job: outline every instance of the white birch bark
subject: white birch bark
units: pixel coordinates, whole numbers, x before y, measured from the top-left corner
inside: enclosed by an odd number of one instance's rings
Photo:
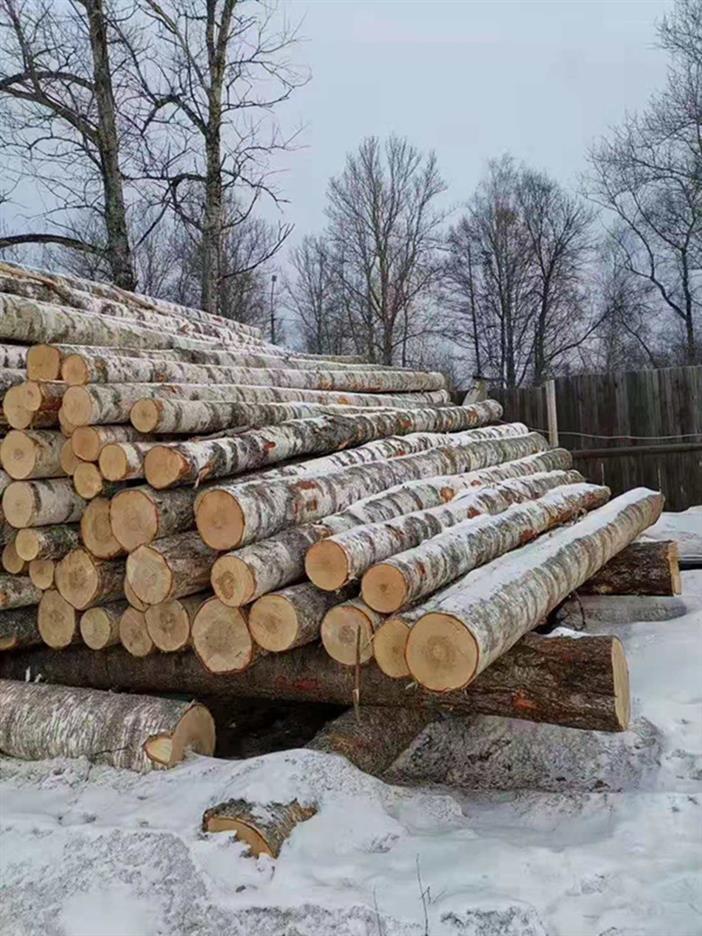
[[[253,603],[249,612],[249,628],[253,638],[259,646],[271,652],[282,652],[318,640],[322,622],[327,612],[334,606],[351,597],[352,591],[347,588],[340,593],[323,591],[307,581],[284,589],[265,594]]]
[[[33,526],[45,526],[79,521],[87,502],[75,492],[70,478],[44,479],[30,481],[14,481],[6,489],[3,495],[3,511],[8,522],[18,528]]]
[[[25,606],[6,610],[0,611],[0,651],[13,650],[28,646],[38,645],[42,643],[37,624],[37,611],[36,606]]]
[[[23,371],[26,369],[28,347],[16,344],[0,344],[0,369],[7,369]]]
[[[61,559],[69,552],[80,544],[80,531],[77,524],[58,524],[49,526],[25,528],[19,530],[17,534],[16,547],[19,555],[28,562],[37,559]]]
[[[0,610],[24,607],[37,604],[41,597],[41,591],[34,586],[28,577],[11,574],[2,572],[0,576]]]
[[[149,605],[158,604],[173,598],[178,598],[204,590],[209,586],[210,572],[217,553],[201,541],[197,533],[193,532],[169,537],[155,541],[148,546],[141,546],[129,555],[126,565],[126,576],[132,590],[142,601]]]
[[[25,480],[41,478],[64,477],[66,473],[61,464],[61,450],[66,440],[60,432],[49,430],[10,430],[0,445],[0,459],[5,470],[14,480]]]
[[[73,451],[77,458],[83,461],[97,462],[103,448],[109,443],[149,441],[144,439],[143,435],[131,426],[127,425],[98,425],[78,427],[71,435],[70,440]]]

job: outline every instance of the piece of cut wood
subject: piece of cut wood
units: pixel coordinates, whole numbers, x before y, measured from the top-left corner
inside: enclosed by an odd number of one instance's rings
[[[677,542],[671,541],[643,541],[632,543],[615,556],[578,590],[584,594],[672,596],[682,594],[682,589]]]
[[[96,497],[90,501],[81,518],[80,525],[80,535],[83,543],[88,551],[98,558],[103,559],[114,559],[124,554],[125,551],[113,534],[111,520],[111,502],[108,498]]]
[[[324,648],[335,661],[346,666],[353,666],[357,663],[367,663],[373,656],[373,642],[374,634],[382,622],[382,617],[358,598],[337,604],[326,613],[321,623],[320,634]]]
[[[123,601],[118,601],[87,609],[81,616],[79,625],[81,638],[86,645],[94,650],[103,650],[120,642],[120,619],[129,606]]]
[[[251,606],[248,619],[251,635],[259,646],[271,652],[282,652],[318,639],[322,622],[326,613],[332,608],[352,596],[350,588],[338,593],[324,592],[307,581],[260,597]]]
[[[547,637],[529,633],[463,689],[445,694],[430,692],[417,685],[385,676],[373,662],[360,668],[340,666],[318,645],[310,644],[285,653],[262,654],[253,665],[229,680],[208,672],[193,654],[157,654],[138,661],[117,647],[98,654],[84,648],[69,648],[60,654],[42,649],[21,650],[0,656],[0,677],[11,678],[40,677],[48,681],[141,692],[180,693],[226,698],[257,698],[330,703],[349,706],[358,681],[361,706],[380,705],[396,708],[427,708],[459,715],[486,714],[544,722],[589,730],[620,731],[628,727],[629,689],[626,661],[620,640],[609,636]]]
[[[132,607],[139,611],[144,612],[148,609],[149,605],[143,602],[133,591],[126,576],[123,584],[125,597],[131,607]]]
[[[94,762],[141,771],[156,767],[170,767],[181,761],[188,750],[211,756],[215,743],[215,726],[209,711],[199,704],[168,699],[118,694],[74,687],[2,680],[0,684],[0,749],[5,754],[27,760],[34,760],[57,757],[85,757]]]
[[[57,589],[48,589],[42,595],[38,605],[37,620],[39,632],[43,642],[53,649],[62,649],[79,640],[79,616],[75,608],[58,593]]]
[[[238,673],[249,667],[254,660],[264,652],[258,649],[250,634],[246,614],[243,609],[225,606],[218,599],[213,597],[203,603],[195,615],[191,631],[192,644],[196,654],[203,666],[211,673],[218,674]]]
[[[57,524],[48,526],[23,528],[17,531],[16,542],[17,553],[28,562],[37,559],[61,559],[69,552],[80,545],[80,530],[78,524]]]
[[[125,425],[103,425],[99,426],[78,426],[71,435],[71,443],[75,456],[84,461],[97,462],[103,448],[110,443],[139,441],[143,440],[143,435],[131,426]]]
[[[27,381],[11,387],[3,397],[3,411],[9,425],[17,430],[49,428],[56,425],[66,387],[63,383]]]
[[[75,454],[72,447],[70,438],[66,438],[61,432],[62,444],[59,459],[60,465],[63,472],[66,476],[72,477],[80,461]]]
[[[103,447],[100,453],[98,461],[100,471],[104,478],[111,481],[123,481],[145,477],[144,476],[146,454],[158,443],[142,442],[110,442]]]
[[[1,563],[3,568],[8,574],[20,575],[26,572],[28,564],[26,560],[19,555],[16,548],[16,542],[17,532],[8,539],[2,550]]]
[[[286,803],[271,802],[264,805],[251,803],[243,799],[233,799],[206,810],[202,820],[202,831],[211,833],[224,832],[233,833],[249,847],[253,856],[257,857],[263,854],[278,858],[282,846],[297,825],[316,815],[317,807],[302,805],[296,799]]]
[[[569,593],[578,588],[608,561],[657,520],[663,508],[663,495],[640,487],[618,497],[605,506],[593,511],[580,521],[509,553],[470,573],[425,604],[425,613],[411,629],[406,651],[407,662],[414,680],[434,691],[447,691],[465,686],[531,629],[537,626]]]
[[[176,652],[184,650],[190,646],[192,626],[196,614],[203,602],[211,597],[211,592],[202,593],[168,601],[148,607],[145,613],[145,617],[148,633],[156,648],[163,652]]]
[[[22,576],[6,573],[0,573],[0,610],[36,605],[41,597],[41,592],[35,587],[27,576]]]
[[[0,369],[26,370],[28,347],[23,345],[15,344],[0,344]]]
[[[181,534],[152,542],[149,546],[141,546],[129,555],[126,565],[127,578],[134,593],[146,604],[154,605],[168,600],[196,593],[209,587],[211,568],[217,553],[202,542],[196,532]]]
[[[149,544],[154,540],[167,537],[194,529],[194,503],[198,492],[190,488],[183,488],[170,491],[157,491],[147,486],[139,486],[119,492],[112,499],[110,509],[111,524],[114,537],[128,552],[132,552],[140,546]]]
[[[78,521],[87,502],[77,494],[69,477],[60,479],[44,479],[32,481],[15,481],[8,485],[3,494],[2,508],[7,521],[16,528],[54,525]]]
[[[78,610],[84,610],[96,604],[121,598],[124,593],[123,585],[125,572],[125,563],[121,560],[103,561],[95,558],[83,548],[77,548],[68,553],[57,565],[55,574],[56,586],[62,597]]]
[[[122,613],[119,624],[119,635],[120,643],[129,654],[134,657],[145,657],[155,652],[155,646],[148,632],[144,613],[130,605]]]
[[[67,474],[61,464],[61,451],[65,440],[60,432],[51,430],[14,430],[7,433],[0,446],[0,458],[4,469],[10,477],[16,480],[61,477]]]
[[[52,559],[35,559],[28,563],[28,574],[31,581],[38,589],[45,591],[53,587],[55,583],[55,576],[56,562]]]
[[[42,643],[37,624],[37,606],[29,606],[0,611],[0,651],[16,650],[22,647],[37,645]]]
[[[78,495],[88,501],[98,496],[110,497],[119,489],[116,485],[105,478],[96,464],[87,462],[79,462],[72,476],[73,485]]]

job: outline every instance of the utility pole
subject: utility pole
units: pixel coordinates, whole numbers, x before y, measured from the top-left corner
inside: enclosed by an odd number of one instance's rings
[[[271,343],[275,344],[276,338],[276,331],[275,308],[274,304],[275,292],[275,286],[277,279],[277,275],[272,273],[271,278],[270,311],[270,321]]]

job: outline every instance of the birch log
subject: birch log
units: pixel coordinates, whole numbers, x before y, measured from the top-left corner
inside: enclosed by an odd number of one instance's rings
[[[13,650],[42,643],[37,624],[37,608],[32,606],[9,609],[0,612],[0,651]]]
[[[14,535],[8,537],[7,541],[2,550],[1,558],[0,562],[3,568],[7,573],[17,575],[25,573],[27,569],[27,562],[17,553],[16,544],[17,531],[14,531]]]
[[[124,610],[119,623],[119,636],[121,645],[132,657],[141,658],[148,656],[155,652],[156,648],[148,632],[144,613],[131,605]]]
[[[140,771],[156,767],[170,767],[182,760],[188,749],[207,755],[213,754],[215,742],[214,722],[208,710],[198,704],[169,699],[111,693],[79,688],[2,680],[0,684],[0,748],[5,754],[27,760],[37,760],[55,757],[85,757],[94,762]]]
[[[61,477],[66,474],[61,465],[61,450],[65,440],[60,432],[48,430],[37,430],[29,431],[11,430],[3,440],[0,446],[0,458],[4,469],[10,477],[16,480]]]
[[[26,369],[28,346],[13,344],[0,344],[0,368],[5,369],[18,370],[22,371]]]
[[[38,629],[43,642],[53,649],[64,649],[79,640],[79,615],[74,607],[54,589],[44,591],[38,604],[37,617]]]
[[[446,504],[425,510],[408,513],[384,522],[357,526],[348,531],[326,538],[310,548],[305,559],[305,571],[312,582],[321,589],[334,590],[361,576],[366,569],[388,557],[414,547],[465,520],[484,514],[494,514],[504,510],[511,504],[537,498],[554,488],[575,483],[581,479],[580,473],[557,471],[501,482],[495,485],[463,492]]]
[[[231,436],[196,442],[186,442],[154,447],[146,454],[145,473],[149,484],[158,489],[210,478],[224,477],[287,460],[296,456],[344,450],[338,454],[292,469],[295,473],[334,470],[347,464],[367,462],[426,450],[450,442],[458,444],[484,437],[501,437],[515,434],[526,435],[526,427],[490,427],[484,430],[471,430],[478,435],[461,434],[457,437],[435,432],[410,432],[406,435],[391,435],[399,426],[411,428],[418,423],[406,418],[397,419],[392,412],[377,413],[346,416],[321,416],[316,418],[295,420],[265,428],[240,432]],[[421,424],[431,424],[433,419],[421,420]]]
[[[677,543],[673,541],[643,541],[633,543],[616,555],[578,590],[584,594],[607,595],[633,595],[674,596],[682,593],[682,587],[679,564],[679,555]]]
[[[109,443],[124,442],[137,442],[143,440],[143,435],[131,426],[125,425],[104,425],[100,426],[79,426],[72,434],[70,440],[72,448],[76,456],[83,461],[97,462],[103,448]]]
[[[79,520],[87,502],[77,494],[70,479],[42,479],[33,481],[14,481],[6,488],[3,495],[3,511],[8,522],[16,528],[71,523]]]
[[[221,675],[240,672],[248,668],[264,651],[258,649],[251,636],[248,625],[246,612],[242,609],[226,607],[217,598],[213,597],[203,603],[198,610],[193,621],[191,633],[193,648],[202,665],[211,673]]]
[[[321,647],[311,644],[287,653],[261,655],[256,664],[229,680],[207,672],[193,654],[159,654],[138,660],[116,647],[100,653],[77,647],[58,653],[37,648],[0,655],[0,675],[7,678],[41,677],[47,681],[144,692],[208,694],[222,698],[253,698],[350,704],[358,676],[361,704],[449,711],[456,715],[485,714],[545,722],[589,730],[620,731],[628,726],[629,690],[626,662],[620,640],[609,636],[545,637],[529,633],[464,689],[446,693],[429,692],[416,685],[408,686],[406,681],[389,679],[371,662],[357,673],[354,667],[339,666]]]
[[[28,348],[26,365],[27,369],[27,375],[30,380],[59,380],[63,362],[68,355],[76,353],[95,353],[126,357],[146,357],[156,359],[166,358],[174,361],[188,359],[191,352],[179,349],[143,349],[132,347],[104,347],[89,345],[79,345],[59,343],[50,344],[35,344]]]
[[[125,601],[109,602],[101,606],[89,608],[81,615],[79,624],[80,634],[84,643],[93,650],[103,650],[120,642],[119,633],[119,626],[122,615],[127,609],[128,605]]]
[[[0,573],[0,610],[36,605],[41,597],[41,593],[31,582],[28,577],[5,573]]]
[[[202,819],[202,831],[209,833],[227,832],[233,834],[249,848],[252,856],[257,858],[262,855],[278,858],[283,845],[298,824],[309,819],[317,813],[317,806],[302,804],[295,799],[286,803],[272,802],[264,804],[256,804],[238,797],[219,804],[206,810]]]
[[[31,581],[35,586],[42,591],[48,590],[54,586],[55,582],[55,577],[56,561],[52,559],[35,559],[28,563],[28,574]]]
[[[60,466],[64,475],[72,477],[81,461],[76,457],[72,447],[70,438],[66,438],[61,432],[62,443],[59,458]]]
[[[100,559],[114,559],[124,554],[125,550],[113,534],[111,522],[111,502],[108,498],[96,497],[90,501],[84,512],[80,522],[80,535],[87,550],[96,557]]]
[[[322,621],[329,610],[352,596],[350,588],[337,593],[322,591],[310,583],[305,582],[264,595],[254,602],[249,611],[249,629],[254,640],[263,649],[273,652],[282,652],[319,639]]]
[[[181,488],[168,491],[157,491],[148,486],[139,486],[119,492],[112,499],[110,509],[110,519],[112,532],[116,540],[127,552],[132,552],[140,546],[147,545],[153,541],[191,530],[195,526],[194,505],[198,491],[191,488]]]
[[[467,519],[406,551],[401,551],[369,569],[363,577],[361,587],[364,600],[377,610],[387,614],[413,603],[508,551],[516,548],[555,526],[575,519],[586,511],[602,506],[609,499],[610,491],[605,487],[581,483],[559,487],[530,502],[513,504],[503,511]]]
[[[347,666],[366,663],[373,658],[373,637],[382,622],[382,617],[359,598],[355,598],[335,605],[325,614],[320,629],[322,643],[328,655],[338,663]]]
[[[193,622],[197,612],[203,603],[211,597],[211,593],[205,592],[177,599],[173,599],[148,607],[145,613],[145,619],[148,633],[156,648],[163,652],[177,652],[187,649],[191,644],[191,634]]]
[[[351,466],[326,475],[216,486],[203,493],[196,499],[195,510],[197,527],[204,541],[214,548],[221,550],[229,549],[265,538],[288,526],[318,519],[344,509],[363,497],[408,480],[445,473],[459,474],[544,450],[547,444],[536,432],[526,436],[473,442],[439,448],[382,462]]]
[[[105,445],[100,452],[98,463],[100,472],[105,479],[115,482],[143,478],[144,474],[146,454],[158,443],[140,442],[112,442]]]
[[[212,400],[268,403],[279,401],[307,401],[311,402],[349,404],[356,406],[421,408],[431,404],[442,405],[450,401],[444,391],[396,395],[374,394],[354,394],[273,387],[255,387],[227,384],[182,384],[122,384],[74,386],[65,390],[62,409],[66,418],[75,426],[128,423],[132,407],[142,399]]]
[[[84,549],[79,548],[71,551],[57,564],[55,576],[57,590],[66,601],[79,610],[84,610],[93,605],[123,597],[123,583],[126,564],[122,560],[104,561],[96,559]]]
[[[76,493],[86,501],[89,501],[96,497],[101,496],[109,498],[121,487],[116,483],[105,478],[96,464],[88,462],[80,462],[73,473],[72,480]]]
[[[61,407],[66,388],[64,383],[37,382],[27,381],[9,389],[3,399],[3,411],[8,424],[13,428],[20,430],[49,428],[57,425]]]
[[[0,400],[2,400],[9,389],[22,383],[26,380],[26,375],[23,369],[15,368],[0,367]]]
[[[197,533],[193,532],[169,537],[155,541],[148,546],[141,546],[129,555],[126,564],[126,576],[133,591],[145,604],[152,605],[198,592],[209,586],[210,572],[217,553],[201,541]]]
[[[576,589],[660,516],[663,506],[663,495],[639,487],[589,514],[581,521],[510,553],[467,575],[431,605],[413,627],[407,643],[406,658],[411,673],[418,682],[432,690],[444,691],[465,686],[532,628],[572,591]]]

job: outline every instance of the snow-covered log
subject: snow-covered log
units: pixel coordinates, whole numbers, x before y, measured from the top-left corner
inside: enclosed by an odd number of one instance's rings
[[[194,651],[205,669],[211,673],[221,675],[241,672],[246,669],[259,657],[266,653],[254,643],[249,630],[245,609],[226,607],[216,597],[212,597],[204,602],[197,611],[191,629],[191,638]]]
[[[89,689],[2,680],[0,684],[0,750],[7,755],[27,760],[36,760],[57,757],[85,757],[94,762],[141,771],[156,767],[170,767],[182,760],[188,750],[211,756],[215,743],[215,726],[209,711],[202,705],[177,700],[118,694]]]
[[[460,443],[388,460],[352,466],[324,475],[314,475],[216,486],[200,494],[195,503],[196,524],[204,541],[217,550],[225,550],[263,539],[288,526],[318,519],[342,510],[364,497],[405,481],[442,474],[458,474],[543,451],[547,446],[544,439],[536,432],[525,436]]]
[[[175,652],[183,650],[190,646],[192,626],[196,614],[203,602],[212,597],[210,592],[204,592],[177,599],[173,599],[148,607],[145,613],[145,617],[148,633],[156,648],[163,652]]]
[[[41,597],[41,592],[33,585],[28,577],[5,573],[0,573],[0,610],[36,605]]]
[[[82,548],[76,548],[69,553],[57,564],[55,576],[57,590],[66,601],[79,610],[83,610],[96,604],[121,598],[124,594],[123,587],[125,564],[123,560],[100,561]]]
[[[37,606],[26,606],[0,611],[0,651],[14,650],[23,647],[42,644],[37,624]]]
[[[509,553],[459,579],[456,584],[426,603],[425,613],[412,628],[407,644],[406,659],[412,676],[421,684],[433,690],[445,691],[465,686],[541,621],[571,592],[579,587],[607,562],[658,519],[663,507],[663,495],[644,488],[638,488],[593,511],[578,522]]]
[[[337,593],[320,590],[308,581],[261,596],[250,607],[248,622],[252,637],[261,648],[273,652],[280,652],[297,647],[318,639],[322,622],[327,612],[336,605],[351,597],[352,592],[349,588]]]
[[[203,815],[202,822],[202,832],[212,833],[225,832],[236,835],[238,839],[248,846],[253,856],[258,857],[263,854],[277,859],[283,844],[298,824],[307,820],[317,813],[317,807],[300,804],[296,799],[286,803],[272,802],[261,804],[255,804],[243,799],[232,799],[207,809]]]
[[[41,478],[63,477],[66,473],[62,468],[60,458],[65,439],[60,432],[49,430],[11,430],[4,438],[0,447],[0,458],[4,469],[10,477],[16,480],[25,480]]]
[[[75,522],[79,520],[87,502],[78,495],[70,478],[60,479],[43,479],[31,481],[15,481],[8,485],[3,494],[3,512],[8,522],[15,527],[44,526]]]
[[[196,532],[190,532],[154,541],[150,545],[139,547],[129,555],[126,564],[126,576],[133,591],[145,604],[154,605],[168,600],[196,593],[209,587],[210,573],[216,554],[211,548],[204,544]]]

